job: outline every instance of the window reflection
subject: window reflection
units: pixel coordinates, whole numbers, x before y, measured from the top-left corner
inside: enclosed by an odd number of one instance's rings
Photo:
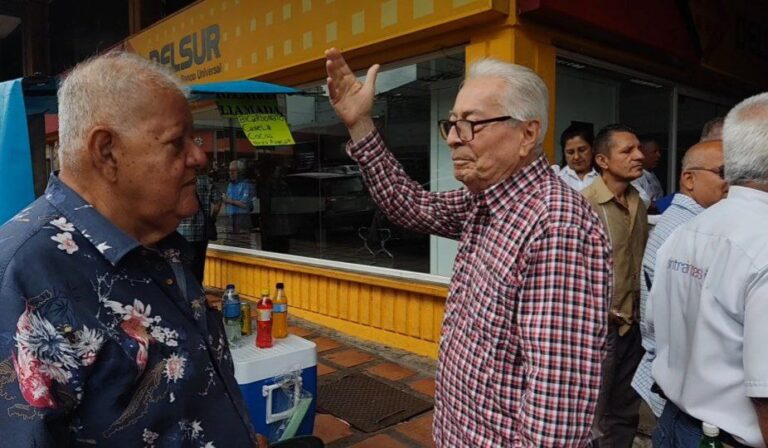
[[[419,272],[430,272],[430,245],[428,236],[407,231],[392,224],[378,210],[367,189],[357,166],[346,154],[347,131],[336,117],[328,101],[323,84],[303,88],[308,95],[282,97],[277,100],[288,121],[295,143],[289,146],[253,147],[235,121],[220,117],[213,103],[195,105],[196,137],[208,154],[210,174],[221,191],[234,191],[229,167],[234,160],[239,183],[239,191],[252,191],[249,208],[224,207],[217,221],[219,240],[213,243],[323,259],[387,267]],[[430,173],[430,154],[433,143],[432,126],[435,91],[442,80],[459,80],[463,74],[465,56],[460,52],[384,71],[379,74],[376,99],[373,112],[375,122],[393,153],[414,180],[429,188],[431,179],[452,173]]]

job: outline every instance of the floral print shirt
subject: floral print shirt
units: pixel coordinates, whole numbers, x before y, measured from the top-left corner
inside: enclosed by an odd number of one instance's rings
[[[46,193],[0,228],[0,430],[2,446],[26,447],[73,446],[149,447],[245,447],[254,445],[253,430],[234,375],[233,365],[219,312],[208,307],[204,292],[184,263],[188,250],[186,242],[175,232],[150,249],[121,231],[52,174]]]

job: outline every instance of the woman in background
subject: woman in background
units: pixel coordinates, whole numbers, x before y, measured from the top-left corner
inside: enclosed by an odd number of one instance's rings
[[[566,165],[558,170],[556,168],[558,175],[564,182],[575,190],[580,191],[590,185],[599,174],[596,171],[593,166],[593,154],[592,150],[593,134],[592,130],[585,126],[575,125],[571,125],[561,135],[560,142],[563,152]]]

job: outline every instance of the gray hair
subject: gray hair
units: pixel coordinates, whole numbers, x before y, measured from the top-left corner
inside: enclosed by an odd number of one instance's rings
[[[768,183],[768,93],[762,93],[746,99],[735,106],[726,116],[723,128],[723,143],[725,163],[725,176],[727,181],[734,186],[748,182]]]
[[[722,128],[724,121],[724,117],[718,117],[711,119],[704,124],[701,135],[700,141],[718,140],[722,140]]]
[[[78,168],[78,152],[85,147],[87,135],[94,126],[104,125],[125,133],[140,117],[135,113],[139,106],[149,99],[159,90],[178,91],[182,96],[188,97],[188,89],[176,75],[168,69],[138,55],[120,51],[115,51],[86,60],[74,67],[62,82],[58,91],[59,145],[59,158],[63,167],[76,172]]]
[[[543,80],[533,71],[527,67],[505,62],[491,58],[483,58],[470,65],[466,78],[467,80],[482,77],[500,77],[507,87],[499,102],[506,114],[520,121],[537,120],[540,124],[540,133],[537,143],[537,151],[541,152],[541,144],[548,128],[548,90]]]
[[[246,169],[246,165],[244,161],[241,159],[238,159],[234,160],[229,163],[229,167],[230,169],[234,167],[238,172],[238,174],[240,174],[244,173]]]

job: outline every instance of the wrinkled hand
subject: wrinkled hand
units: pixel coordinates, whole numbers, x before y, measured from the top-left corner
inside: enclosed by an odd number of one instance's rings
[[[344,123],[348,129],[353,140],[358,140],[373,129],[373,123],[370,116],[373,104],[376,77],[380,66],[376,64],[370,67],[364,83],[360,82],[355,76],[338,49],[332,48],[325,51],[326,60],[327,84],[331,103],[337,115]]]

